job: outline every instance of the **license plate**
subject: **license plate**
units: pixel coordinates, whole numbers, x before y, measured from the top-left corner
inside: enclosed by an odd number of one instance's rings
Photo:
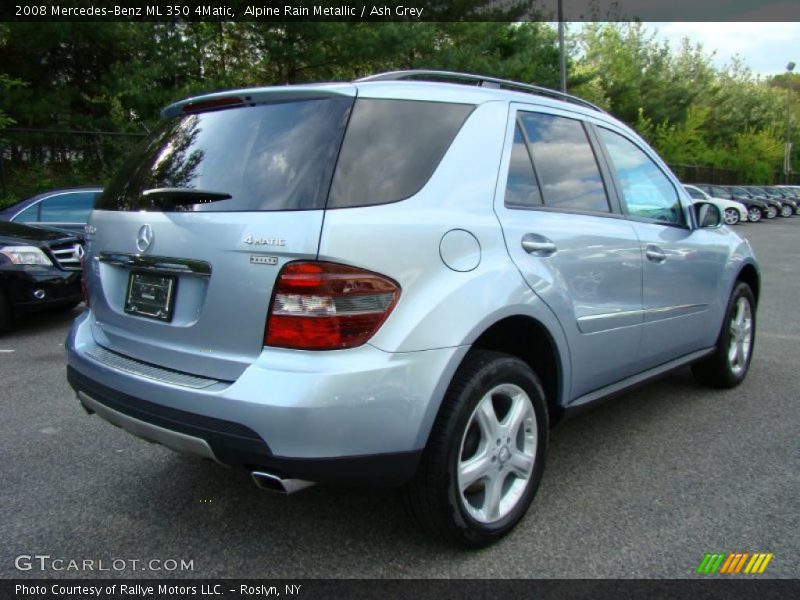
[[[125,307],[125,312],[150,318],[168,322],[172,320],[176,285],[177,283],[175,276],[138,272],[132,272],[129,277]]]

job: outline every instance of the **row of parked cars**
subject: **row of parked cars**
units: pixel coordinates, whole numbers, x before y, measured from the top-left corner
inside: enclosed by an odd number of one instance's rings
[[[729,186],[697,183],[683,186],[694,201],[710,201],[716,204],[722,213],[724,222],[729,225],[734,225],[741,222],[757,222],[763,219],[772,219],[778,216],[787,217],[800,214],[800,186],[779,185],[775,186]]]

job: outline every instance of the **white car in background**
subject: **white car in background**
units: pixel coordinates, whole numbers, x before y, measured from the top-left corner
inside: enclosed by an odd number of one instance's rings
[[[713,197],[702,190],[692,185],[683,184],[683,186],[694,202],[701,201],[710,202],[717,205],[723,217],[724,222],[728,225],[734,225],[740,222],[748,222],[748,212],[746,207],[741,203],[736,201]]]

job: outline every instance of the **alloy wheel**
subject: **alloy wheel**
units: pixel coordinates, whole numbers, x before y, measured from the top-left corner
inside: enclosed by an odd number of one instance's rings
[[[762,217],[761,210],[757,207],[753,207],[748,210],[748,217],[749,221],[754,222],[758,222]]]
[[[481,398],[468,421],[460,446],[456,481],[463,507],[472,518],[481,523],[490,524],[503,519],[517,506],[524,494],[531,478],[536,460],[537,444],[537,422],[531,399],[521,387],[513,384],[501,384],[492,389]]]
[[[736,303],[736,308],[730,322],[730,342],[728,352],[728,359],[731,370],[735,375],[739,376],[747,366],[752,344],[752,336],[753,322],[751,306],[747,299],[743,297],[739,297]]]
[[[739,221],[739,215],[737,210],[733,208],[725,209],[723,217],[725,224],[730,225],[736,225]]]

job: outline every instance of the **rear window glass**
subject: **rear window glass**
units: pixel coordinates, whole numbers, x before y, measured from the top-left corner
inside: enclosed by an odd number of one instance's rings
[[[163,122],[131,156],[98,201],[96,208],[103,210],[232,211],[273,211],[323,209],[352,100],[346,97],[330,97],[241,107],[177,117]],[[194,204],[177,203],[174,207],[141,194],[146,190],[156,188],[188,188],[230,194],[230,199]]]
[[[473,109],[472,105],[406,100],[358,99],[355,104],[344,140],[331,191],[328,208],[341,208],[382,204],[403,200],[417,193],[428,181],[466,119]]]
[[[94,192],[78,192],[59,195],[44,199],[41,203],[41,222],[82,223],[87,222],[94,205],[95,199],[98,194]]]

